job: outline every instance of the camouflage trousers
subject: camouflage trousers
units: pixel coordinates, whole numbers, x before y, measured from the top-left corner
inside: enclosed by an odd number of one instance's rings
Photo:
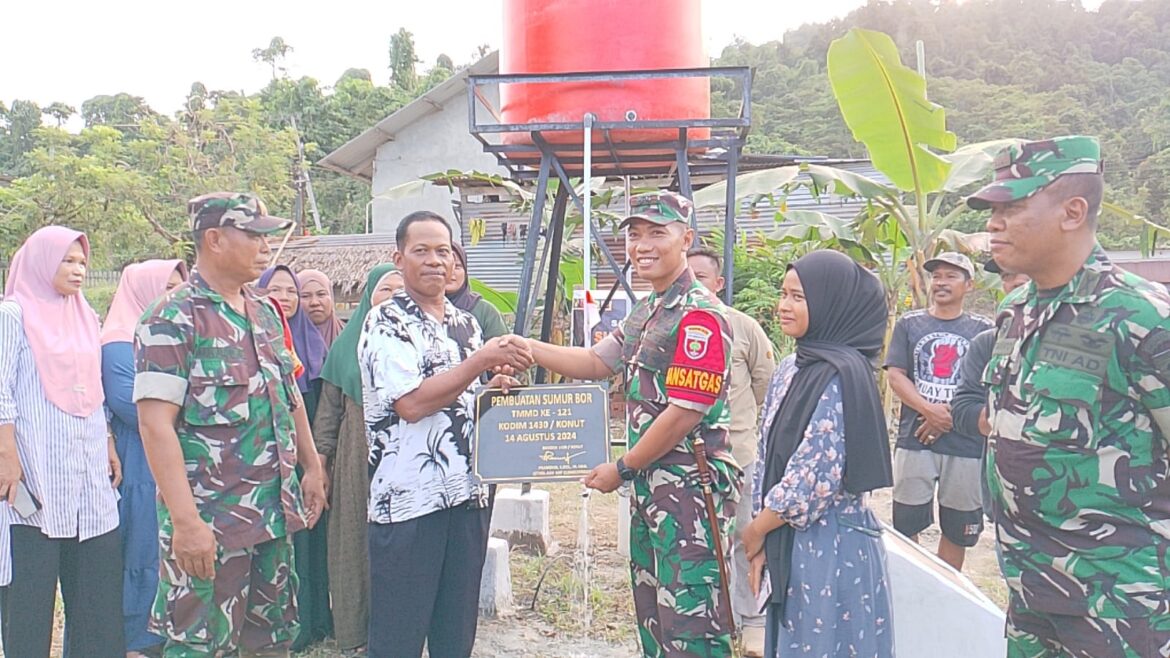
[[[711,529],[703,496],[694,467],[655,466],[634,481],[630,541],[631,569],[634,602],[638,620],[640,644],[645,658],[700,657],[722,657],[731,655],[731,630],[726,623],[727,613],[721,603],[719,566],[714,553]],[[724,482],[714,493],[725,559],[731,556],[730,540],[734,525],[737,487]]]
[[[1010,598],[1007,617],[1008,658],[1147,658],[1170,656],[1170,614],[1139,618],[1106,619],[1042,613],[1026,609],[1014,593]]]
[[[234,551],[219,548],[214,580],[194,578],[181,571],[165,543],[161,558],[160,580],[149,629],[167,639],[163,654],[167,658],[184,658],[234,656],[238,650],[242,656],[285,656],[298,631],[296,599],[297,579],[293,563],[292,537],[286,536]]]

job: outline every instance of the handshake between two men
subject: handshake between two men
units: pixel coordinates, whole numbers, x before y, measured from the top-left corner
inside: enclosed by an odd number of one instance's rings
[[[491,388],[498,388],[507,394],[511,388],[521,385],[515,376],[519,373],[525,371],[536,363],[528,339],[512,334],[491,338],[476,354],[488,364],[487,370],[494,374],[487,386]]]

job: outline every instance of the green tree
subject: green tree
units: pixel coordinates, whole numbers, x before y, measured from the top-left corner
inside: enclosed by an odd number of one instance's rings
[[[391,82],[400,89],[407,92],[412,92],[417,84],[417,76],[415,64],[419,62],[416,52],[412,33],[401,27],[395,34],[391,36],[389,51]]]
[[[72,116],[77,113],[77,109],[62,102],[55,102],[42,110],[43,114],[48,115],[55,119],[57,126],[60,127]]]
[[[270,40],[268,47],[264,48],[256,48],[252,50],[252,56],[254,61],[264,63],[270,66],[272,79],[276,81],[278,69],[282,74],[285,70],[279,65],[289,53],[293,51],[293,47],[285,42],[282,37],[276,36]]]
[[[0,107],[0,166],[0,172],[19,175],[25,172],[25,155],[36,146],[36,130],[42,126],[42,111],[35,102],[24,100],[15,100],[10,108]]]
[[[143,98],[122,92],[112,95],[101,95],[95,96],[83,102],[81,108],[81,114],[86,126],[91,127],[102,125],[110,126],[123,130],[132,130],[144,119],[159,116],[149,106]]]
[[[334,85],[337,86],[351,80],[361,80],[372,84],[372,75],[368,69],[360,68],[348,68],[342,75]]]

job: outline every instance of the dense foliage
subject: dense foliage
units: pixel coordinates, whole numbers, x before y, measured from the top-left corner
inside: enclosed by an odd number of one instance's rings
[[[915,41],[924,41],[929,98],[947,109],[947,124],[962,144],[1008,137],[1035,138],[1068,134],[1094,134],[1102,139],[1110,199],[1161,223],[1170,222],[1170,0],[1106,0],[1097,11],[1087,11],[1075,0],[900,0],[870,3],[842,19],[792,30],[781,41],[758,45],[736,43],[725,49],[717,62],[724,65],[748,65],[754,67],[753,126],[749,151],[865,158],[865,148],[850,135],[833,98],[825,66],[829,44],[853,26],[889,33],[900,48],[903,62],[915,63]],[[1118,224],[1105,224],[1104,239],[1110,246],[1136,248],[1136,235]],[[735,94],[727,89],[715,89],[715,109],[726,111]],[[983,220],[972,212],[956,228],[978,230]]]

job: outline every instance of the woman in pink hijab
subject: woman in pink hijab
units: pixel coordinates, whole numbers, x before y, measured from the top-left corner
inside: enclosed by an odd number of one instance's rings
[[[155,482],[150,472],[138,427],[137,407],[133,400],[135,365],[133,345],[134,334],[140,318],[154,302],[187,279],[187,268],[181,260],[149,260],[125,267],[101,333],[102,379],[109,419],[122,469],[119,508],[123,563],[123,624],[128,658],[137,658],[156,647],[160,649],[164,638],[147,631],[147,624],[158,588],[159,568],[158,532]]]
[[[119,658],[124,654],[122,611],[122,571],[116,488],[120,479],[120,465],[108,439],[103,403],[98,318],[81,292],[89,256],[89,242],[83,233],[52,225],[34,232],[13,257],[0,310],[0,502],[0,624],[6,656],[49,656],[58,583],[64,598],[66,621],[70,628],[67,650],[68,655]]]

